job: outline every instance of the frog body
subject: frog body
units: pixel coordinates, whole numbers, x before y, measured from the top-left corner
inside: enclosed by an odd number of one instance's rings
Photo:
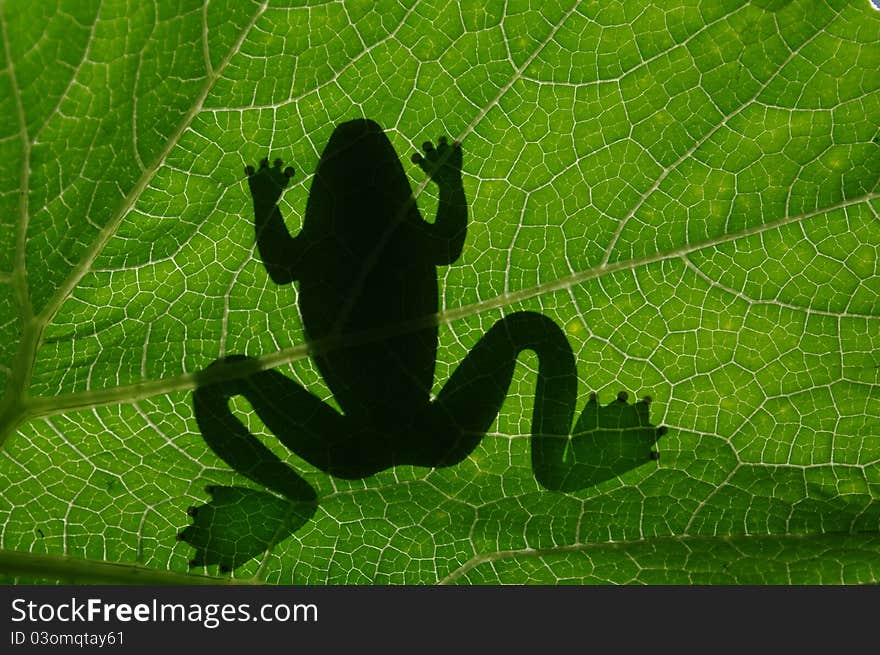
[[[424,221],[415,203],[406,174],[388,138],[375,122],[360,119],[337,126],[323,153],[312,181],[302,235],[312,260],[299,277],[299,304],[306,338],[313,342],[337,335],[344,344],[371,330],[379,335],[367,343],[328,349],[315,355],[315,363],[345,415],[386,431],[389,424],[407,423],[427,405],[434,375],[438,331],[433,325],[398,334],[388,328],[432,315],[437,309],[437,265],[452,263],[436,257],[429,234],[433,226]],[[460,231],[464,235],[466,208]]]

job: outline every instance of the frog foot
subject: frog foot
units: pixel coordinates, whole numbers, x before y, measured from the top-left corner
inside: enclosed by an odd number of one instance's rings
[[[265,552],[292,534],[311,518],[318,505],[313,501],[299,501],[282,498],[270,493],[242,487],[209,486],[205,489],[212,497],[211,501],[204,505],[189,508],[187,512],[193,523],[177,534],[177,540],[188,543],[196,549],[195,556],[189,562],[190,567],[218,565],[220,573],[228,573],[242,564]]]
[[[636,402],[630,403],[628,393],[621,391],[614,400],[605,405],[599,405],[597,393],[592,393],[574,428],[567,450],[563,458],[564,466],[556,473],[561,479],[557,482],[563,489],[578,489],[592,486],[621,475],[653,460],[660,460],[659,452],[654,449],[657,442],[667,431],[667,427],[651,425],[649,413],[651,399],[648,395]]]
[[[414,153],[411,158],[412,162],[416,164],[434,181],[441,186],[448,184],[461,185],[462,151],[460,142],[456,141],[450,145],[445,137],[441,136],[438,140],[436,147],[428,140],[421,145],[425,155]]]
[[[649,410],[652,400],[650,396],[644,396],[640,401],[629,404],[627,391],[620,391],[615,400],[604,406],[599,405],[597,394],[592,392],[573,434],[580,437],[590,434],[607,439],[612,435],[620,435],[626,439],[632,447],[627,449],[635,458],[659,460],[659,453],[651,449],[654,444],[668,429],[664,426],[655,426],[650,423]]]
[[[278,200],[295,172],[293,168],[288,166],[282,170],[282,159],[275,159],[271,168],[267,157],[260,161],[258,169],[248,165],[245,169],[251,194],[254,200],[262,203],[273,204]]]

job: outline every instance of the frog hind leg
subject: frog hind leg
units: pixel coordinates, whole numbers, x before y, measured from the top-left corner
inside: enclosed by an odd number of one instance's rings
[[[507,394],[518,355],[525,349],[535,352],[539,360],[531,428],[531,463],[536,480],[546,489],[566,492],[591,487],[658,458],[650,448],[665,431],[650,424],[648,417],[649,398],[630,405],[623,391],[611,404],[599,406],[593,393],[572,430],[577,390],[577,372],[573,354],[563,331],[549,318],[535,312],[517,312],[498,321],[475,346],[459,366],[419,422],[425,440],[411,444],[407,458],[411,464],[439,467],[451,466],[465,459],[477,446],[494,421]]]
[[[360,478],[388,467],[388,455],[377,431],[355,426],[353,422],[290,379],[275,370],[260,371],[256,361],[243,356],[234,355],[214,363],[205,371],[193,396],[195,418],[206,444],[230,467],[273,493],[240,487],[211,486],[206,489],[212,497],[210,502],[187,510],[193,523],[179,533],[178,538],[197,549],[190,566],[219,565],[221,571],[231,570],[286,538],[309,520],[318,507],[317,493],[305,480],[255,437],[230,408],[230,398],[240,395],[247,399],[267,428],[291,451],[320,470],[339,477]]]
[[[438,467],[451,466],[467,458],[479,443],[496,418],[509,389],[518,355],[524,350],[533,350],[540,359],[532,430],[548,437],[567,438],[572,423],[577,385],[577,373],[573,354],[564,334],[552,320],[535,312],[516,312],[496,322],[463,360],[420,421],[420,432],[426,435],[424,441],[413,446],[409,457],[414,464]],[[533,459],[542,460],[549,447],[532,440]]]
[[[258,370],[245,376],[203,385],[196,390],[193,397],[196,420],[207,443],[216,454],[234,469],[261,485],[291,499],[304,500],[314,497],[314,492],[301,477],[256,438],[231,411],[228,399],[239,394],[245,398],[268,429],[285,447],[317,469],[334,476],[349,479],[363,478],[390,466],[388,450],[381,435],[343,415],[293,380],[275,370]],[[245,366],[256,362],[246,357],[233,355],[218,363]]]
[[[309,520],[317,508],[317,495],[311,486],[252,435],[230,408],[229,401],[235,395],[254,397],[252,385],[244,378],[204,384],[194,392],[193,403],[196,420],[205,441],[216,454],[234,469],[272,492],[233,486],[210,486],[206,488],[212,499],[203,505],[190,507],[187,511],[192,523],[177,534],[177,539],[191,545],[196,550],[189,567],[218,565],[221,572],[228,572],[266,551],[292,534]],[[208,367],[215,372],[225,364],[248,364],[248,358],[233,356]]]
[[[195,417],[203,438],[209,447],[232,468],[258,484],[290,499],[301,500],[314,500],[316,496],[314,491],[305,480],[255,437],[232,411],[228,403],[233,396],[240,394],[252,402],[258,389],[252,383],[250,377],[242,380],[232,380],[200,387],[193,393],[193,404]]]

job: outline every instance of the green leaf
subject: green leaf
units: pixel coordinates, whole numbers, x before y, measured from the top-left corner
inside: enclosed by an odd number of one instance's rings
[[[194,581],[217,567],[187,569],[195,550],[174,537],[191,522],[185,509],[209,501],[206,485],[260,490],[213,454],[198,431],[191,408],[197,373],[219,357],[244,352],[334,403],[306,350],[295,287],[272,284],[256,252],[244,166],[268,155],[294,163],[298,173],[282,200],[290,230],[300,228],[312,173],[335,124],[366,116],[383,126],[407,170],[424,216],[434,217],[438,197],[408,158],[420,142],[445,134],[462,142],[470,227],[462,258],[440,271],[439,344],[435,392],[496,320],[517,310],[540,312],[563,328],[577,358],[579,409],[593,392],[610,401],[621,390],[653,397],[652,423],[668,426],[659,459],[576,493],[547,492],[531,474],[529,439],[537,357],[524,353],[498,420],[469,459],[450,469],[399,467],[362,480],[334,480],[287,452],[239,399],[233,403],[248,427],[319,492],[314,514],[290,536],[237,568],[232,577],[280,583],[590,582],[877,583],[880,557],[880,16],[867,0],[671,3],[475,2],[193,3],[37,3],[11,0],[0,6],[0,344],[0,573],[10,580]]]

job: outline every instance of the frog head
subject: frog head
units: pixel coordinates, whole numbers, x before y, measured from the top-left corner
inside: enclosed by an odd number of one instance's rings
[[[338,125],[334,130],[320,158],[311,187],[306,210],[306,229],[317,228],[322,234],[330,230],[336,236],[370,240],[375,232],[405,218],[419,216],[408,209],[412,205],[412,188],[395,149],[379,125],[370,119],[356,119]]]

